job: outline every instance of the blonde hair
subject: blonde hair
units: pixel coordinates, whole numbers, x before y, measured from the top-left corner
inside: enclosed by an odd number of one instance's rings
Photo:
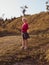
[[[22,16],[22,21],[26,20],[27,22],[27,18],[23,17]]]

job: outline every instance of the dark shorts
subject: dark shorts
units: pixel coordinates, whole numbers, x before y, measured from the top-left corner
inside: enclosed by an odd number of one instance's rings
[[[22,33],[22,35],[23,39],[27,39],[31,37],[29,35],[26,31],[26,33]]]

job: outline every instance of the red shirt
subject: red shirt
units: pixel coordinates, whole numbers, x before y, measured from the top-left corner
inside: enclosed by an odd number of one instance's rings
[[[28,23],[24,23],[22,26],[21,31],[22,32],[24,33],[27,32],[28,28]]]

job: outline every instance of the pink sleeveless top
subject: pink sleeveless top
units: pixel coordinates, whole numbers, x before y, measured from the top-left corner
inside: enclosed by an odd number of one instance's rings
[[[24,33],[27,32],[28,28],[28,23],[24,23],[22,26],[21,31],[22,32]]]

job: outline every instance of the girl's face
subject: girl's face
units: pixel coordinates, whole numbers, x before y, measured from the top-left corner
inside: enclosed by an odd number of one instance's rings
[[[27,20],[23,19],[23,23],[27,22],[25,21]]]
[[[27,19],[22,19],[22,22],[25,23],[27,22]]]

